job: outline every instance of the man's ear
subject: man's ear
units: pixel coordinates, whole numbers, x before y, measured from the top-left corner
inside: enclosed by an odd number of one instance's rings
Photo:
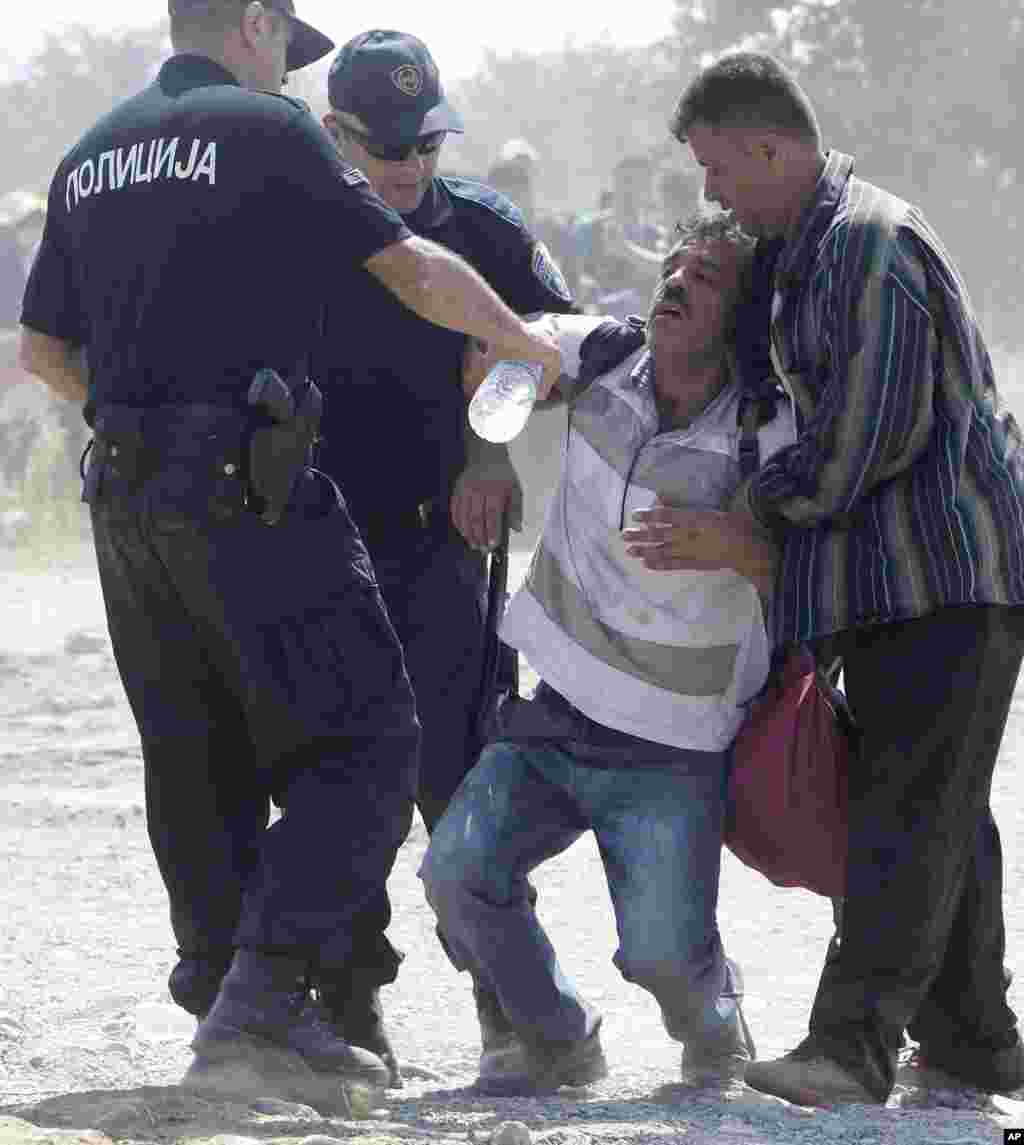
[[[258,43],[267,37],[273,34],[273,12],[260,0],[249,0],[243,6],[241,18],[241,33],[244,41],[249,45]]]
[[[738,138],[739,149],[748,157],[760,160],[768,165],[776,161],[780,148],[780,141],[777,136],[761,131],[752,129],[744,132]]]
[[[791,166],[797,144],[795,140],[785,135],[773,134],[762,137],[759,141],[760,150],[758,154],[769,167],[773,176],[780,176],[784,174],[786,169]]]
[[[775,136],[757,136],[753,146],[753,153],[763,162],[772,165],[778,160],[780,152],[779,141]]]
[[[240,24],[240,31],[243,41],[247,46],[251,46],[258,37],[259,33],[259,22],[263,7],[261,0],[253,0],[242,5]]]
[[[340,151],[344,154],[344,137],[339,118],[333,110],[328,110],[322,118],[322,124],[324,129],[334,142]]]

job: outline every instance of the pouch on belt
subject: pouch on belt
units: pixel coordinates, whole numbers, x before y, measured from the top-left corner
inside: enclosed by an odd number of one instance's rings
[[[113,494],[130,495],[137,491],[156,469],[156,458],[145,442],[142,430],[143,418],[147,411],[143,408],[124,406],[101,409],[96,416],[93,443],[83,464],[83,490],[81,500],[90,505],[97,503],[104,489]]]

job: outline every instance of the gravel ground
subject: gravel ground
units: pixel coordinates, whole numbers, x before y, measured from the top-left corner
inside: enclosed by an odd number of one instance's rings
[[[808,1111],[751,1093],[735,1100],[699,1099],[678,1084],[679,1051],[663,1032],[652,998],[622,980],[612,965],[614,924],[596,848],[588,837],[539,871],[540,911],[567,970],[604,1013],[603,1038],[611,1069],[609,1079],[588,1089],[532,1100],[484,1098],[472,1092],[479,1039],[468,979],[455,973],[441,953],[415,872],[426,841],[419,823],[402,850],[390,885],[396,907],[392,936],[409,954],[397,983],[383,992],[392,1036],[407,1075],[406,1085],[364,1119],[323,1118],[308,1108],[269,1100],[254,1107],[199,1100],[174,1088],[188,1062],[191,1021],[170,1003],[164,986],[173,956],[164,895],[146,840],[137,736],[113,664],[93,571],[70,568],[36,576],[0,571],[0,1038],[0,1142],[218,1142],[359,1140],[375,1144],[411,1141],[570,1145],[579,1142],[795,1143],[833,1141],[866,1145],[1001,1142],[1003,1128],[1024,1127],[1024,1102],[952,1091],[924,1092],[907,1073],[887,1106]],[[830,930],[830,904],[807,893],[778,890],[725,855],[719,917],[727,950],[745,966],[748,1016],[761,1056],[774,1056],[800,1041]],[[993,798],[1005,846],[1009,964],[1019,972],[1022,952],[1022,802],[1014,785],[1024,744],[1024,692],[1015,703]]]

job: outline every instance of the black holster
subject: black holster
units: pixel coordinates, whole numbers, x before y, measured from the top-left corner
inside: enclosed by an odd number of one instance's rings
[[[317,439],[323,406],[322,393],[313,381],[304,380],[290,389],[292,410],[288,412],[279,404],[251,397],[250,404],[263,415],[265,422],[250,429],[248,451],[248,505],[266,525],[276,525],[287,507],[297,478],[311,462],[313,445]]]

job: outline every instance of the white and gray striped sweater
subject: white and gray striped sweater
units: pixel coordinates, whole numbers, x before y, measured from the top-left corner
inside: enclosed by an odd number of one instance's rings
[[[574,398],[560,478],[526,580],[511,601],[501,627],[502,640],[521,651],[538,674],[582,712],[603,725],[659,743],[695,750],[720,751],[728,746],[742,721],[742,704],[760,690],[767,675],[771,649],[756,587],[734,572],[653,572],[628,555],[620,535],[636,509],[651,507],[659,495],[673,504],[702,508],[725,509],[739,484],[738,386],[730,384],[688,428],[659,433],[649,351],[641,348]],[[574,381],[580,371],[580,346],[602,318],[551,315],[562,352],[564,373]],[[781,402],[779,413],[758,432],[762,460],[796,438],[791,411]]]

